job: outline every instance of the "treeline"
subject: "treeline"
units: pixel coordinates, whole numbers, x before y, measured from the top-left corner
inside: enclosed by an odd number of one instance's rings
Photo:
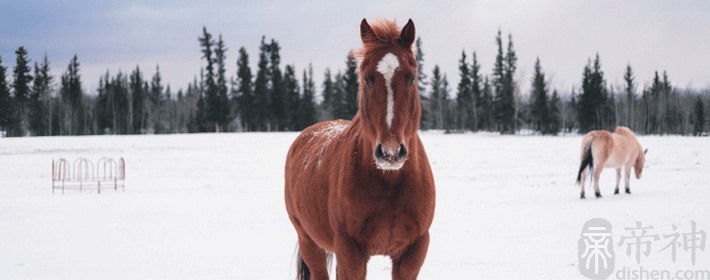
[[[299,74],[294,64],[281,66],[281,47],[276,40],[261,38],[256,74],[250,69],[249,56],[244,47],[238,50],[236,73],[228,74],[226,70],[228,50],[220,34],[216,39],[205,27],[198,38],[203,62],[200,72],[186,88],[175,91],[163,83],[158,65],[149,79],[138,66],[129,73],[106,73],[100,77],[97,94],[86,94],[82,86],[78,56],[74,56],[57,82],[50,72],[50,66],[47,56],[32,65],[25,48],[20,46],[16,51],[16,64],[11,74],[0,57],[0,132],[5,136],[83,135],[102,134],[146,134],[247,131],[298,131],[318,121],[333,119],[350,119],[357,111],[358,76],[356,62],[350,55],[346,56],[344,68],[336,71],[325,69],[321,86],[316,86],[311,65]],[[640,89],[631,65],[627,65],[623,86],[617,88],[607,82],[598,54],[583,67],[581,85],[563,93],[550,87],[539,57],[535,62],[531,81],[516,81],[517,58],[511,34],[505,43],[500,30],[495,39],[497,46],[496,58],[490,75],[484,74],[475,51],[469,56],[463,50],[459,62],[459,81],[454,93],[445,73],[435,64],[430,74],[423,72],[425,62],[421,39],[416,40],[415,53],[419,66],[419,87],[423,110],[421,129],[436,129],[450,132],[491,131],[507,134],[522,133],[550,134],[584,132],[595,129],[612,129],[618,125],[626,125],[641,134],[707,135],[707,104],[710,100],[710,90],[679,89],[670,84],[667,72],[656,73],[651,84]],[[521,92],[520,84],[530,82],[530,92]]]
[[[623,88],[616,88],[607,82],[601,64],[601,60],[598,54],[585,65],[582,72],[581,86],[572,88],[570,92],[561,95],[558,90],[550,88],[539,58],[535,60],[533,75],[530,81],[530,92],[526,94],[520,91],[520,83],[527,82],[515,80],[517,58],[510,33],[504,45],[500,30],[496,36],[497,52],[491,75],[482,75],[476,52],[472,53],[470,63],[464,50],[459,61],[459,82],[454,95],[451,91],[446,74],[441,73],[439,66],[434,66],[428,85],[429,98],[422,98],[429,116],[422,119],[422,128],[442,129],[448,131],[492,131],[507,134],[524,132],[537,134],[582,133],[597,129],[613,130],[617,126],[627,126],[640,134],[708,135],[707,104],[710,100],[710,89],[701,90],[681,89],[672,86],[664,70],[661,78],[657,70],[650,86],[643,87],[640,91],[631,66],[627,64]]]

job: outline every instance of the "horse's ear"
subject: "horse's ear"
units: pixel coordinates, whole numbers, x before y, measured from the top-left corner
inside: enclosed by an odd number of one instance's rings
[[[365,42],[368,37],[374,36],[374,31],[373,33],[372,29],[364,17],[363,20],[362,19],[360,27],[361,37],[362,41]]]
[[[415,37],[415,27],[413,22],[410,18],[407,23],[403,28],[400,33],[400,37],[399,41],[403,46],[408,48],[411,47],[414,41]]]
[[[645,149],[644,152],[644,154],[647,154],[648,150],[649,149]]]

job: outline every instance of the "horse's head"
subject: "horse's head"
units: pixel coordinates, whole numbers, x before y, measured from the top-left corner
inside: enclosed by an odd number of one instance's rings
[[[639,153],[636,159],[634,164],[634,168],[635,174],[637,179],[640,179],[642,174],[645,160],[645,156],[648,150],[649,149],[645,149],[644,151]]]
[[[373,155],[377,168],[383,170],[399,170],[404,164],[408,157],[410,139],[414,139],[418,128],[421,114],[421,107],[418,94],[417,77],[417,63],[412,50],[412,44],[415,38],[415,28],[411,18],[400,31],[394,21],[382,21],[369,25],[367,21],[363,19],[360,26],[363,48],[354,53],[359,62],[358,72],[360,81],[359,94],[359,111],[362,121],[363,136],[373,150]]]

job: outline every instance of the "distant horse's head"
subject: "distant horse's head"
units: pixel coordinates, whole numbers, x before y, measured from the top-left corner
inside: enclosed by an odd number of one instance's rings
[[[359,63],[358,73],[360,81],[359,98],[359,111],[362,121],[363,137],[373,149],[373,155],[377,168],[384,170],[399,170],[404,164],[408,157],[409,147],[409,141],[413,139],[419,126],[421,107],[418,94],[417,77],[417,63],[412,50],[412,44],[415,38],[415,28],[411,18],[400,31],[394,21],[379,21],[371,25],[363,18],[360,28],[363,48],[353,52]]]
[[[640,179],[643,171],[645,159],[645,156],[648,150],[649,149],[645,149],[644,151],[639,153],[636,159],[634,164],[634,168],[635,174],[637,179]]]

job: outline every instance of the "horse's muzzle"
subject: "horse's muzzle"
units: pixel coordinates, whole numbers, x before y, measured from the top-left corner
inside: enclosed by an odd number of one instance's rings
[[[392,147],[388,147],[380,143],[375,148],[374,155],[376,163],[378,169],[385,170],[397,170],[401,168],[406,160],[408,155],[408,151],[405,145],[401,143],[399,146]]]

